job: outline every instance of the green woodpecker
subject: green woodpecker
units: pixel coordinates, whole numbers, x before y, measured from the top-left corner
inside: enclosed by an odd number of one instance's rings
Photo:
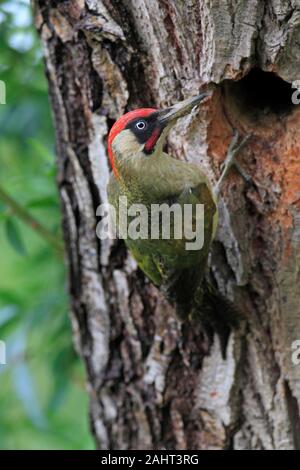
[[[187,239],[184,235],[180,238],[175,237],[176,224],[183,224],[183,218],[177,220],[173,217],[171,223],[170,239],[163,239],[161,227],[159,238],[143,237],[145,238],[128,237],[125,241],[128,248],[142,270],[154,284],[160,287],[171,301],[175,302],[178,313],[181,319],[198,316],[210,337],[215,330],[223,338],[227,337],[230,330],[230,322],[225,318],[229,303],[205,280],[205,274],[209,250],[216,231],[218,216],[216,198],[220,185],[214,191],[207,177],[197,165],[177,160],[163,151],[163,147],[168,132],[177,120],[188,113],[210,94],[204,92],[164,110],[149,108],[137,109],[125,114],[113,125],[108,138],[108,150],[113,172],[108,185],[108,196],[110,204],[114,206],[116,214],[126,210],[133,204],[141,204],[151,212],[151,206],[165,204],[170,208],[176,203],[184,210],[185,205],[192,207],[191,229],[195,230],[198,214],[195,207],[200,204],[205,208],[202,214],[203,243],[199,249],[187,249]],[[236,152],[232,144],[225,166],[220,182],[233,162],[232,157]],[[127,207],[120,205],[120,196],[126,197]],[[223,353],[226,346],[223,340]],[[124,217],[131,218],[127,213]]]

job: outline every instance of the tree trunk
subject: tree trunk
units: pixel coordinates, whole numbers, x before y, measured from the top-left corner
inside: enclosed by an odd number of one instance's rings
[[[69,279],[73,332],[76,346],[86,366],[92,431],[100,449],[300,449],[300,367],[294,341],[300,339],[300,109],[292,103],[291,83],[300,78],[300,0],[172,0],[74,0],[60,2],[56,0],[34,0],[35,20],[43,45],[56,131],[58,176]],[[210,260],[211,275],[219,289],[244,315],[245,328],[230,335],[226,361],[222,359],[218,338],[209,346],[200,329],[179,322],[162,294],[140,272],[122,242],[100,241],[96,235],[96,208],[107,199],[106,189],[109,173],[106,150],[106,138],[112,122],[129,109],[146,106],[164,107],[196,94],[204,83],[214,87],[213,97],[194,114],[180,121],[168,140],[169,149],[175,157],[200,164],[215,183],[234,130],[252,135],[238,156],[246,181],[233,169],[222,191],[218,237],[212,248]]]

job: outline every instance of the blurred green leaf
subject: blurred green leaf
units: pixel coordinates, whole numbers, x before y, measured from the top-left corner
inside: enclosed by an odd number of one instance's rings
[[[7,209],[5,205],[0,201],[0,222],[4,220],[6,220],[7,216]]]
[[[16,393],[21,402],[24,409],[33,424],[42,427],[46,425],[46,419],[42,412],[37,395],[36,388],[34,381],[26,361],[27,333],[24,328],[20,328],[13,336],[8,343],[8,359],[12,367],[12,377]]]
[[[29,209],[56,209],[59,207],[57,199],[57,197],[51,196],[47,196],[39,198],[33,199],[26,203],[26,207]]]
[[[1,288],[0,291],[0,303],[7,304],[21,305],[21,300],[15,289],[13,290],[9,289],[5,289]]]
[[[20,231],[15,221],[11,218],[10,218],[6,220],[6,232],[7,238],[11,245],[16,251],[18,253],[23,256],[26,255],[26,249],[21,236]]]
[[[16,365],[13,369],[13,379],[16,392],[17,395],[21,401],[25,411],[30,419],[31,419],[32,423],[39,427],[46,427],[46,420],[39,405],[38,400],[37,393],[34,382],[33,378],[27,365],[25,361],[21,361],[20,363]]]
[[[15,305],[7,305],[4,307],[0,308],[0,328],[1,328],[8,322],[13,318],[15,317],[17,313],[17,309]]]
[[[39,141],[37,139],[31,138],[32,139],[28,139],[28,143],[32,149],[34,151],[35,151],[38,156],[42,158],[46,161],[50,163],[54,166],[54,160],[55,162],[54,154],[44,145]]]

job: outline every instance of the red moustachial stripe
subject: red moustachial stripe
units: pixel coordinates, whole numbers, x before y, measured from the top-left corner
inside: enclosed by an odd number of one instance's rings
[[[161,129],[159,128],[155,128],[150,137],[147,141],[144,148],[147,152],[151,152],[159,137],[161,133]]]
[[[120,132],[124,130],[127,125],[130,121],[140,117],[146,117],[157,110],[153,108],[141,108],[129,112],[120,117],[111,128],[108,138],[108,150],[109,158],[111,163],[112,169],[116,177],[118,177],[118,172],[115,165],[115,160],[114,155],[112,149],[112,143],[114,139]]]

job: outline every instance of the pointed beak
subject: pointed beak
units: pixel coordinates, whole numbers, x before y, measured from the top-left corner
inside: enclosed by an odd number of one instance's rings
[[[159,112],[158,120],[164,128],[170,124],[174,124],[177,119],[187,114],[196,106],[207,97],[211,96],[211,92],[203,92],[198,95],[183,101],[172,106]]]

